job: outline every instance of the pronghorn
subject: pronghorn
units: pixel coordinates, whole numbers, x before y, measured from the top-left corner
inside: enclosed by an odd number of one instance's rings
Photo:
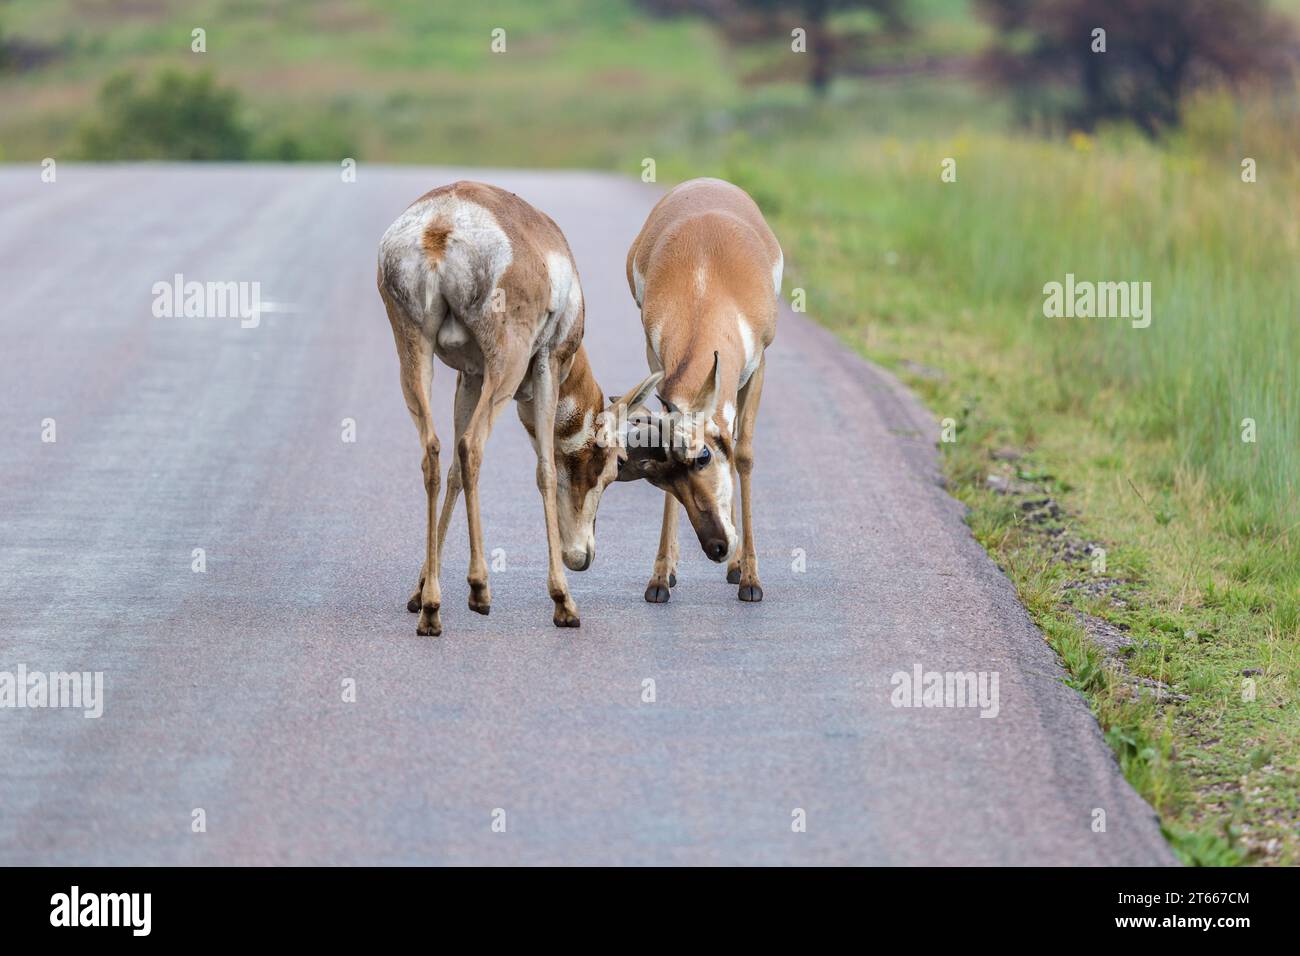
[[[727,582],[739,585],[740,601],[762,600],[753,535],[751,483],[754,427],[765,373],[765,350],[774,338],[783,263],[782,251],[754,201],[738,186],[716,179],[696,179],[677,186],[657,203],[628,252],[626,279],[641,311],[650,369],[664,373],[659,395],[667,411],[656,424],[672,438],[668,441],[633,440],[619,478],[626,480],[643,477],[666,492],[659,549],[645,599],[653,603],[667,602],[676,580],[677,546],[677,501],[683,505],[706,555],[716,563],[729,560]],[[732,467],[739,475],[743,537],[738,553]],[[638,426],[645,436],[655,425],[639,417]]]
[[[484,445],[495,420],[512,396],[537,454],[536,481],[543,500],[548,548],[548,586],[557,627],[577,627],[580,620],[561,565],[584,571],[594,558],[594,517],[604,489],[618,474],[619,443],[597,439],[603,411],[619,414],[643,401],[660,378],[654,374],[607,409],[583,349],[584,305],[577,269],[565,238],[553,221],[514,194],[486,184],[462,181],[430,191],[409,207],[385,232],[380,244],[377,281],[395,337],[403,397],[420,434],[428,514],[424,563],[407,610],[419,612],[418,635],[441,634],[439,573],[445,536],[462,486],[465,493],[470,543],[469,608],[489,614],[490,595],[483,549],[478,483]],[[440,447],[429,406],[434,354],[458,372],[454,411],[456,445],[440,517],[437,511]]]

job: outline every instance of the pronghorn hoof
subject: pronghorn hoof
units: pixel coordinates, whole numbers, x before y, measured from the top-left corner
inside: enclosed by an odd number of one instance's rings
[[[677,578],[675,573],[670,573],[668,583],[669,588],[674,588],[677,584]]]
[[[577,615],[557,610],[553,618],[553,622],[556,627],[565,628],[575,628],[580,627],[580,620]]]
[[[763,597],[763,592],[761,586],[756,584],[752,585],[745,585],[740,587],[738,593],[739,600],[743,602],[760,602]]]
[[[425,577],[421,576],[413,593],[407,604],[408,611],[412,613],[418,613],[421,608],[421,602],[425,581]]]
[[[417,626],[417,636],[440,636],[442,632],[438,605],[426,605],[422,610]]]
[[[652,584],[647,587],[644,595],[645,601],[651,603],[667,603],[670,598],[670,593],[669,588],[661,584]]]
[[[740,584],[741,572],[738,567],[733,569],[729,569],[726,578],[728,584]]]
[[[470,593],[468,599],[468,605],[471,611],[487,616],[490,611],[490,591],[487,583],[476,583],[470,580]]]

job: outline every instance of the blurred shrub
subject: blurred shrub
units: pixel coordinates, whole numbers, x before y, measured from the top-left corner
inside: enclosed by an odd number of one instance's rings
[[[353,137],[337,115],[343,107],[336,105],[328,111],[313,110],[307,115],[295,115],[287,125],[281,115],[259,115],[245,108],[238,90],[221,87],[210,73],[187,74],[174,70],[163,70],[148,85],[131,75],[117,75],[107,80],[99,96],[97,115],[81,129],[81,154],[89,160],[184,160],[207,161],[255,160],[288,162],[316,160],[336,161],[356,153]]]
[[[163,70],[148,87],[141,84],[135,76],[123,74],[110,78],[100,92],[97,116],[81,130],[81,152],[85,158],[95,160],[240,160],[248,157],[253,136],[240,117],[240,97],[236,90],[219,87],[210,73],[186,74],[176,70]]]
[[[337,162],[344,157],[356,157],[357,151],[352,135],[336,123],[328,119],[318,119],[310,124],[310,128],[300,126],[293,129],[278,129],[259,137],[254,144],[249,159],[278,162],[323,161]]]
[[[349,96],[334,96],[325,102],[302,104],[290,114],[282,105],[270,110],[250,112],[249,116],[255,135],[249,158],[262,161],[288,162],[309,161],[328,161],[338,163],[343,157],[356,157],[358,149],[354,133],[357,105]]]

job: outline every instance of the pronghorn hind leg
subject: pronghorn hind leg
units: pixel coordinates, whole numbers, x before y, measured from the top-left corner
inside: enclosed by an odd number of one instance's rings
[[[678,503],[671,493],[666,492],[659,547],[651,577],[644,594],[645,600],[650,603],[667,603],[670,598],[670,589],[676,585],[675,569],[678,557],[677,528]]]
[[[461,373],[458,377],[454,405],[454,427],[456,448],[467,431],[470,420],[481,394],[482,378],[468,377]],[[447,488],[439,518],[437,541],[437,551],[440,568],[442,562],[446,537],[463,484],[459,455],[453,455],[448,474]]]
[[[522,349],[513,357],[508,351],[504,352],[506,359],[501,368],[485,370],[478,398],[469,419],[465,433],[457,443],[457,452],[466,505],[470,545],[470,563],[467,579],[470,589],[468,604],[471,610],[486,615],[490,610],[490,591],[484,554],[478,483],[484,447],[496,419],[515,394],[528,366],[529,357]]]
[[[753,434],[765,373],[765,357],[738,396],[738,438],[736,448],[736,469],[739,476],[743,530],[739,564],[738,599],[745,602],[757,602],[763,599],[763,591],[759,580],[757,558],[753,536],[751,475],[753,466]]]
[[[429,403],[429,392],[433,375],[433,345],[418,326],[384,295],[394,334],[399,362],[401,386],[408,409],[420,433],[423,452],[421,463],[427,502],[425,556],[416,592],[408,603],[408,609],[420,611],[416,634],[423,636],[437,636],[441,634],[440,607],[440,586],[435,541],[438,490],[440,481],[439,460],[440,448]]]
[[[438,515],[436,550],[438,565],[441,570],[447,532],[462,488],[459,456],[453,452],[447,478],[442,507]],[[481,378],[468,377],[463,373],[458,373],[454,407],[454,437],[452,449],[455,449],[466,431],[470,417],[478,400],[481,386]],[[420,597],[427,571],[427,562],[423,567],[414,593],[408,603],[408,611],[415,613],[421,609]]]

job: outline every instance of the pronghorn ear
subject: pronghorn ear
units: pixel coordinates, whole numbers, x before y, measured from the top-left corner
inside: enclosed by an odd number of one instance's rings
[[[620,405],[624,406],[628,409],[635,409],[642,405],[650,393],[664,376],[662,371],[653,372],[638,385],[623,396],[610,396],[611,408],[616,411]]]
[[[706,418],[711,418],[715,412],[720,391],[720,362],[719,353],[715,349],[713,367],[711,373],[697,394],[692,404],[691,411]]]

